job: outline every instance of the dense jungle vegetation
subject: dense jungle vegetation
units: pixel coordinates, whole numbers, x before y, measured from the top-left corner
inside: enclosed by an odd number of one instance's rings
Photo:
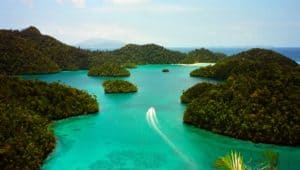
[[[271,150],[267,150],[263,152],[262,153],[262,158],[261,160],[253,161],[250,159],[250,161],[245,161],[244,158],[241,153],[236,151],[232,151],[225,155],[217,159],[213,164],[215,169],[218,170],[253,170],[251,169],[260,170],[279,170],[279,154],[276,152]]]
[[[119,49],[111,51],[91,51],[73,47],[63,43],[50,36],[41,34],[41,32],[36,28],[32,26],[20,31],[16,30],[0,30],[0,74],[12,75],[21,74],[32,74],[51,73],[58,72],[62,70],[70,70],[87,69],[99,65],[109,63],[118,64],[126,67],[133,68],[137,64],[169,64],[184,63],[207,62],[215,62],[224,57],[224,54],[214,53],[204,49],[195,50],[187,54],[176,51],[169,50],[161,46],[153,44],[139,45],[129,44]]]
[[[131,66],[127,63],[134,63],[134,65],[130,65],[133,66],[137,64],[161,64],[180,63],[181,60],[185,58],[186,54],[179,52],[169,50],[161,46],[155,45],[156,44],[137,45],[133,44],[129,44],[119,49],[117,49],[113,51],[94,51],[90,59],[90,62],[91,66],[106,63],[112,63],[126,66]]]
[[[166,73],[171,71],[168,69],[162,69],[162,72]]]
[[[195,70],[190,74],[193,75],[220,79],[224,82],[214,85],[215,84],[202,83],[198,84],[184,92],[181,97],[181,101],[188,104],[187,108],[184,114],[184,122],[195,126],[213,131],[213,132],[230,136],[241,139],[250,140],[255,142],[270,143],[284,145],[300,145],[300,67],[293,61],[273,51],[260,49],[252,49],[223,60],[212,66]]]
[[[7,30],[0,30],[0,61],[1,59],[0,72],[2,74],[7,74],[11,75],[15,74],[46,73],[57,72],[61,70],[65,70],[88,69],[88,59],[90,55],[90,52],[83,50],[64,44],[57,40],[49,36],[42,35],[36,27],[30,27],[21,31],[13,30],[15,31]]]
[[[169,50],[161,46],[153,44],[139,45],[129,44],[117,50],[104,52],[98,51],[94,52],[90,59],[90,65],[94,65],[106,63],[112,63],[124,65],[128,65],[128,63],[143,64],[170,64],[183,63],[188,64],[200,62],[216,62],[223,58],[227,55],[220,53],[214,53],[206,49],[197,49],[189,53],[183,53],[176,51]]]
[[[57,83],[52,83],[48,84],[44,82],[24,80],[14,77],[4,76],[0,76],[0,153],[0,167],[4,170],[16,170],[20,169],[28,170],[39,169],[42,162],[52,150],[55,145],[55,139],[52,131],[49,127],[52,121],[73,116],[97,112],[99,109],[95,96],[92,96],[85,92]]]
[[[122,66],[129,69],[136,68],[137,68],[137,65],[134,63],[126,63],[122,64]]]
[[[197,63],[213,63],[223,59],[227,56],[226,55],[222,53],[217,53],[211,52],[211,51],[207,49],[202,48],[200,49],[196,49],[188,53],[186,57],[182,60],[181,59],[180,63],[190,64]]]
[[[125,68],[117,64],[101,64],[103,65],[94,66],[89,69],[88,75],[90,76],[94,76],[111,77],[126,77],[130,76],[130,72]]]
[[[219,61],[216,65],[197,69],[191,72],[190,75],[196,77],[205,77],[218,79],[223,80],[227,78],[232,75],[239,75],[243,74],[248,75],[254,77],[259,71],[263,71],[268,69],[265,67],[281,67],[274,70],[289,71],[292,66],[292,68],[297,66],[298,64],[294,61],[282,55],[271,50],[260,49],[256,48],[257,49],[252,49],[224,59]]]
[[[103,82],[103,85],[105,93],[128,93],[137,92],[138,89],[137,88],[135,85],[127,81],[123,80],[107,80]]]
[[[183,59],[185,58],[185,54],[176,51],[172,51],[165,48],[161,46],[153,44],[139,45],[131,44],[129,44],[119,49],[112,51],[111,54],[118,56],[118,58],[122,59],[124,61],[130,61],[134,63],[141,64],[167,64],[178,63]]]

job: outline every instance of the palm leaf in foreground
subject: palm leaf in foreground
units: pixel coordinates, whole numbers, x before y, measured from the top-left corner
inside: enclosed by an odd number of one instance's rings
[[[230,153],[226,155],[221,157],[214,162],[214,166],[216,169],[225,170],[246,170],[246,168],[245,164],[243,160],[243,157],[237,152],[231,151]]]
[[[279,156],[277,152],[270,151],[266,151],[263,153],[264,159],[265,157],[265,162],[264,162],[262,167],[260,168],[263,170],[278,170],[279,162]]]

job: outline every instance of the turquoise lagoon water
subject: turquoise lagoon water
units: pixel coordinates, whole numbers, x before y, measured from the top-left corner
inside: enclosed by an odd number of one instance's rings
[[[131,70],[131,77],[127,78],[123,78],[136,84],[139,89],[138,93],[132,94],[104,94],[102,82],[109,78],[87,77],[87,71],[72,71],[45,75],[23,76],[27,79],[39,79],[49,82],[58,81],[77,88],[85,90],[92,94],[96,95],[100,106],[100,112],[94,115],[82,116],[71,118],[65,120],[57,121],[54,126],[55,135],[57,140],[57,146],[44,163],[42,169],[47,170],[103,170],[126,169],[159,169],[172,170],[191,169],[208,170],[213,169],[212,165],[214,160],[232,150],[240,151],[245,157],[246,162],[250,164],[256,163],[262,158],[261,153],[265,150],[271,149],[279,153],[280,161],[280,169],[289,170],[300,170],[300,148],[286,147],[272,145],[256,144],[247,141],[243,141],[214,134],[207,131],[195,128],[182,123],[182,118],[185,106],[180,103],[180,96],[184,90],[196,83],[209,80],[205,79],[189,77],[189,72],[196,67],[191,67],[175,65],[145,65]],[[146,114],[150,107],[154,107],[158,123],[153,124],[147,123]],[[170,72],[165,74],[160,71],[164,68],[168,68]]]

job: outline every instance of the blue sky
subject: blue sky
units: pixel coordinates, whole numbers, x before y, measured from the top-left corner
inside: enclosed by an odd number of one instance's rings
[[[1,0],[0,5],[0,29],[21,29],[33,25],[39,28],[42,33],[51,35],[68,44],[76,44],[85,40],[99,38],[117,40],[129,43],[156,43],[170,47],[212,47],[255,46],[299,47],[300,47],[300,0],[294,0],[188,0]]]

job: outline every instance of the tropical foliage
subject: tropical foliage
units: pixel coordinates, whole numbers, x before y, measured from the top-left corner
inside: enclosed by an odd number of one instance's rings
[[[169,72],[169,69],[163,69],[162,72]]]
[[[198,97],[203,93],[206,91],[207,91],[213,87],[215,85],[208,83],[199,83],[194,86],[190,88],[186,91],[185,90],[181,96],[181,102],[184,103],[189,103],[194,99]]]
[[[6,74],[13,75],[17,74],[38,73],[45,73],[58,72],[59,68],[57,64],[48,57],[44,55],[37,49],[34,43],[22,37],[20,32],[0,31],[0,74]]]
[[[28,170],[39,169],[42,162],[47,156],[51,152],[55,145],[55,139],[52,131],[48,130],[47,127],[51,120],[45,118],[34,112],[24,107],[12,104],[8,104],[0,103],[0,117],[1,115],[0,126],[1,131],[0,138],[0,165],[1,169],[6,170]]]
[[[66,45],[53,38],[49,36],[43,35],[34,27],[30,27],[21,31],[4,30],[0,30],[0,73],[12,75],[17,74],[27,74],[48,73],[57,72],[61,70],[67,70],[84,69],[88,68],[88,57],[90,56],[90,52]]]
[[[233,152],[233,151],[228,154],[224,156],[221,157],[215,161],[214,165],[216,169],[225,170],[246,170],[246,166],[244,162],[243,157],[237,152]]]
[[[195,63],[214,63],[220,60],[225,58],[226,56],[225,54],[221,53],[216,53],[212,52],[207,49],[202,48],[200,49],[196,49],[188,53],[186,57],[182,60],[179,62],[182,63],[190,64]]]
[[[107,80],[103,82],[103,86],[105,91],[105,93],[128,93],[137,92],[137,87],[133,84],[127,81],[123,80]]]
[[[0,152],[0,168],[6,170],[13,170],[24,169],[26,170],[39,169],[42,162],[55,146],[55,140],[52,131],[48,127],[52,120],[62,119],[72,116],[97,112],[99,108],[96,98],[83,91],[79,90],[57,83],[46,84],[45,82],[24,80],[14,77],[0,76]]]
[[[300,145],[300,139],[299,135],[300,131],[300,70],[293,61],[274,52],[265,50],[254,49],[232,57],[232,59],[227,59],[207,68],[202,69],[208,74],[201,74],[209,77],[213,77],[225,79],[222,83],[216,84],[198,84],[184,92],[181,98],[183,103],[189,103],[184,114],[184,122],[195,126],[213,131],[213,132],[251,141],[258,142],[286,145]]]
[[[121,64],[125,66],[131,63],[144,64],[166,64],[185,63],[208,62],[215,62],[225,57],[225,55],[220,53],[214,53],[206,49],[198,49],[189,53],[188,54],[170,50],[158,45],[153,44],[139,45],[129,44],[121,48],[113,51],[99,52],[94,52],[90,60],[90,65],[94,65],[106,63],[116,63]]]
[[[122,66],[129,69],[132,68],[136,68],[138,66],[134,63],[124,63],[126,64],[122,64]]]
[[[264,152],[263,153],[263,157],[265,158],[265,162],[264,160],[261,165],[260,164],[261,169],[266,170],[278,170],[279,168],[279,154],[275,152],[269,150]]]
[[[167,64],[184,63],[207,62],[215,62],[225,57],[224,54],[210,52],[209,50],[201,49],[193,51],[187,54],[170,50],[158,45],[152,44],[141,45],[129,44],[119,49],[112,51],[91,51],[73,47],[63,43],[49,36],[41,34],[37,28],[32,26],[20,31],[16,30],[0,30],[0,74],[6,74],[10,75],[21,74],[31,74],[50,73],[57,72],[61,70],[70,70],[87,69],[96,66],[109,63],[121,65],[127,68],[134,68],[138,64]]]
[[[214,65],[203,68],[196,69],[190,73],[191,76],[200,77],[205,77],[219,79],[223,80],[227,79],[230,75],[246,75],[255,76],[258,71],[263,71],[267,69],[265,64],[267,64],[267,67],[272,67],[274,64],[274,67],[280,67],[281,71],[289,71],[290,67],[296,67],[298,64],[294,61],[282,55],[271,50],[259,49],[253,49],[240,53],[231,57],[228,57],[223,60],[221,60]]]
[[[162,64],[179,63],[185,56],[185,54],[178,52],[169,50],[164,48],[164,47],[153,44],[139,45],[131,44],[129,44],[121,48],[111,52],[111,53],[124,61],[131,62],[139,64]]]
[[[232,151],[224,156],[222,156],[215,161],[214,164],[215,169],[222,170],[250,170],[254,169],[263,170],[278,170],[279,166],[279,157],[278,153],[271,151],[267,151],[263,152],[263,154],[264,160],[262,160],[257,163],[249,162],[252,164],[247,166],[242,156],[239,152],[233,151]]]
[[[53,61],[63,70],[70,70],[87,69],[88,67],[88,59],[90,55],[90,52],[86,50],[81,50],[83,49],[73,47],[63,43],[57,40],[52,37],[46,35],[42,35],[37,28],[33,27],[30,27],[20,32],[21,36],[26,39],[34,43],[35,44],[37,49],[45,56],[47,56]]]
[[[100,65],[94,66],[89,69],[88,75],[90,76],[94,76],[111,77],[126,77],[130,76],[130,72],[125,68],[117,64],[104,64]]]

